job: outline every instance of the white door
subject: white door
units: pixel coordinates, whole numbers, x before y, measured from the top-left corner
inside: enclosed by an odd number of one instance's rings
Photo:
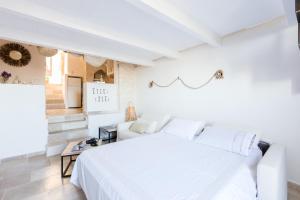
[[[75,108],[82,107],[82,79],[79,77],[74,77],[68,76],[67,81],[67,104],[69,108]]]

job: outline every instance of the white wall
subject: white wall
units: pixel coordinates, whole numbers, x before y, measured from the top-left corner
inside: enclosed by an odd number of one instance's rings
[[[9,72],[13,75],[12,76],[8,82],[10,83],[15,79],[16,75],[20,81],[25,83],[40,84],[40,85],[44,84],[45,80],[46,61],[45,57],[39,54],[37,49],[36,46],[28,45],[19,43],[22,45],[27,49],[28,49],[31,54],[31,60],[28,65],[21,67],[17,67],[11,66],[5,63],[0,59],[0,73],[5,70],[5,71]],[[7,43],[10,43],[10,41],[2,40],[0,40],[0,46]]]
[[[118,71],[119,70],[118,74],[119,78],[118,77],[120,96],[120,109],[122,112],[126,112],[125,111],[128,106],[130,102],[134,105],[136,104],[136,69],[133,64],[121,63],[119,65]]]
[[[33,85],[7,84],[0,84],[0,95],[1,93],[0,103],[0,160],[4,158],[45,151],[47,140],[48,131],[47,130],[47,123],[45,113],[45,93],[44,86]]]
[[[120,112],[116,113],[98,114],[92,114],[88,115],[88,122],[89,132],[89,136],[98,138],[99,128],[99,127],[113,125],[117,124],[124,121],[124,114]]]
[[[98,130],[100,126],[115,125],[125,121],[125,117],[126,109],[130,101],[135,105],[136,101],[136,69],[133,64],[119,63],[119,67],[115,67],[115,83],[118,87],[118,112],[102,113],[91,113],[88,115],[88,119],[89,135],[93,137],[98,137]]]
[[[288,169],[289,179],[300,184],[300,161],[299,157],[300,145],[300,52],[297,46],[297,26],[280,31],[267,27],[270,33],[264,29],[254,30],[234,35],[225,39],[221,48],[214,48],[204,45],[181,54],[182,58],[175,60],[159,60],[154,68],[138,68],[137,75],[137,90],[138,110],[145,113],[159,114],[168,113],[194,119],[203,119],[213,122],[258,130],[263,134],[263,138],[285,145],[287,149]],[[152,79],[161,84],[167,84],[179,75],[190,85],[196,86],[206,81],[217,69],[223,69],[225,73],[225,80],[215,81],[201,90],[190,90],[177,83],[169,88],[148,88],[148,84]]]

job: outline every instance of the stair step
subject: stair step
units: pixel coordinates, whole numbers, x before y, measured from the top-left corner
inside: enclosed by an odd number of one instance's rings
[[[61,115],[48,116],[48,122],[49,124],[63,122],[78,121],[82,121],[86,119],[86,117],[83,113],[79,113],[77,114]]]
[[[64,109],[65,108],[65,104],[63,103],[59,103],[57,104],[46,104],[46,109]]]
[[[47,88],[46,90],[46,94],[52,94],[56,93],[61,94],[63,93],[63,88]]]
[[[78,108],[80,109],[53,109],[47,110],[47,115],[48,117],[55,116],[63,116],[68,115],[79,114],[83,114],[83,113],[82,109]]]
[[[64,99],[47,99],[46,102],[46,104],[64,104]]]
[[[48,125],[48,130],[49,134],[56,133],[56,132],[60,132],[68,130],[79,129],[88,127],[87,126],[87,121],[83,120],[79,120],[81,121],[74,121],[64,122],[52,123]]]
[[[63,87],[63,85],[61,84],[54,84],[56,85],[52,84],[48,84],[47,83],[46,88],[51,90],[52,89],[59,89]]]
[[[52,90],[53,95],[54,94],[59,94],[57,95],[63,94],[63,93],[62,89],[54,89],[56,90]]]
[[[52,94],[46,94],[46,99],[64,99],[64,98],[63,94],[54,94],[50,93]]]

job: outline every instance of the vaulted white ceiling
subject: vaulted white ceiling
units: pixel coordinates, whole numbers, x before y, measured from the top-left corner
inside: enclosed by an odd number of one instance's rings
[[[105,57],[121,61],[150,66],[153,65],[153,60],[164,56],[175,60],[180,55],[179,51],[204,43],[217,47],[222,45],[222,37],[228,34],[266,22],[286,14],[284,0],[228,0],[224,1],[216,0],[0,0],[0,38],[12,40],[68,50],[76,52]]]

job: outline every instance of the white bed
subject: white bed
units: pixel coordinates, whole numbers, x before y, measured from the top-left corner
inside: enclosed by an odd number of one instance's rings
[[[195,199],[206,200],[257,200],[256,177],[256,167],[258,162],[261,158],[261,153],[259,149],[253,149],[248,157],[243,156],[205,145],[182,139],[176,136],[160,133],[102,146],[88,150],[78,157],[72,173],[71,182],[77,186],[82,188],[89,200],[191,200]]]

